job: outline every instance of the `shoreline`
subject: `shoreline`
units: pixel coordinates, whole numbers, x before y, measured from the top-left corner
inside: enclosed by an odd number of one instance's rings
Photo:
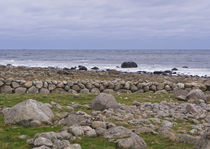
[[[115,70],[99,71],[92,71],[78,70],[64,69],[50,68],[24,67],[4,66],[0,65],[0,93],[42,93],[46,94],[53,93],[96,93],[105,92],[110,93],[110,92],[133,93],[142,93],[146,92],[157,93],[168,93],[172,92],[175,88],[181,88],[187,90],[198,88],[204,91],[210,91],[210,77],[188,76],[185,75],[175,76],[169,73],[164,74],[136,73],[128,73],[120,72]]]

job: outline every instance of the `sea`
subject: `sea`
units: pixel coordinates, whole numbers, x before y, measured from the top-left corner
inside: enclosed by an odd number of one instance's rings
[[[44,67],[70,68],[80,65],[86,66],[89,70],[93,67],[97,66],[100,70],[113,69],[124,72],[133,72],[144,71],[149,72],[170,70],[173,68],[178,68],[177,74],[190,75],[206,76],[210,76],[210,50],[151,50],[147,49],[143,50],[112,50],[108,49],[100,50],[102,49],[86,50],[73,50],[45,49],[7,49],[0,49],[0,65],[4,65],[11,64],[14,66]],[[138,68],[120,68],[121,64],[126,61],[133,61],[138,64]],[[188,68],[183,68],[185,66]]]

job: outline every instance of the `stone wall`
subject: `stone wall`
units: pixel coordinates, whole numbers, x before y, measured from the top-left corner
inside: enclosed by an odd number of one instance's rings
[[[114,92],[129,93],[138,92],[136,93],[151,92],[170,92],[174,90],[176,88],[180,88],[188,90],[190,90],[194,88],[199,88],[204,91],[210,91],[210,85],[208,84],[186,83],[176,83],[166,82],[162,83],[152,82],[134,82],[126,81],[128,82],[116,80],[112,81],[71,81],[73,82],[67,81],[57,81],[53,80],[43,81],[36,81],[15,80],[7,79],[9,80],[0,79],[0,93],[18,93],[20,94],[25,93],[29,93],[33,94],[40,93],[44,94],[53,93],[95,93],[104,92],[109,93]]]

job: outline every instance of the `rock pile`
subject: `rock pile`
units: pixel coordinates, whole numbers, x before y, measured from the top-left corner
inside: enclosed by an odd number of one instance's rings
[[[210,91],[210,88],[208,84],[204,85],[205,84],[189,83],[179,83],[165,82],[161,83],[155,82],[148,82],[136,81],[136,82],[120,80],[106,81],[83,81],[85,80],[79,81],[58,81],[54,80],[38,81],[33,81],[17,80],[7,79],[9,80],[0,79],[0,93],[18,93],[16,94],[30,93],[34,94],[39,93],[45,94],[54,93],[93,93],[98,94],[101,92],[110,93],[114,92],[127,93],[134,93],[132,92],[139,93],[148,92],[155,93],[153,92],[160,93],[164,93],[171,92],[177,88],[182,89],[189,91],[193,89],[200,89],[203,91]]]

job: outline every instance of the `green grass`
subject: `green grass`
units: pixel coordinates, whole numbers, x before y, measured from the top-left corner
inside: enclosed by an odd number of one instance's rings
[[[192,149],[193,147],[193,145],[191,144],[175,143],[177,142],[172,141],[167,138],[157,135],[151,135],[145,134],[141,136],[145,141],[146,143],[147,141],[148,147],[149,145],[148,149]]]
[[[31,147],[27,145],[26,140],[32,138],[37,133],[51,131],[61,131],[61,127],[57,127],[47,126],[28,128],[20,126],[14,125],[4,125],[3,114],[0,113],[0,149],[30,149]],[[60,104],[65,106],[69,105],[73,102],[81,104],[86,104],[90,105],[91,101],[95,98],[96,95],[87,95],[83,94],[78,97],[74,97],[70,94],[51,94],[47,95],[35,94],[24,94],[20,95],[10,94],[0,94],[0,107],[10,107],[27,99],[32,99],[40,101],[45,103],[49,103],[53,101]],[[143,102],[152,102],[152,103],[164,101],[176,101],[171,94],[157,94],[159,95],[148,93],[142,94],[122,94],[118,95],[114,94],[118,102],[123,103],[128,105],[132,105],[134,101]],[[142,136],[149,146],[148,149],[191,149],[192,145],[180,143],[173,142],[166,138],[155,135],[142,134]],[[70,143],[80,143],[83,149],[116,149],[116,145],[101,137],[91,138],[84,137],[80,140],[77,140]],[[86,108],[81,107],[74,110],[81,110],[91,114],[91,110],[87,110]],[[183,122],[177,122],[178,123],[174,128],[175,130],[182,126]],[[27,139],[21,139],[17,138],[21,135],[27,135]],[[66,110],[58,110],[53,108],[54,111],[59,112],[63,112]]]

